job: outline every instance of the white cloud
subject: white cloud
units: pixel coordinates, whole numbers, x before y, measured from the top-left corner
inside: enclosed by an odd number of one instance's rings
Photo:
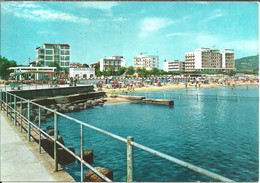
[[[117,2],[81,2],[80,5],[80,7],[84,7],[89,8],[99,9],[105,11],[109,11],[114,7],[119,5],[119,3]]]
[[[145,18],[140,21],[140,27],[141,31],[140,32],[139,37],[146,37],[149,33],[157,31],[173,24],[174,22],[171,20],[167,18],[157,17],[153,17],[151,18]]]
[[[181,36],[185,36],[189,34],[186,32],[175,32],[173,33],[166,34],[166,37]]]
[[[78,23],[88,23],[92,22],[89,19],[80,17],[67,13],[59,11],[54,10],[40,6],[39,4],[35,4],[31,2],[30,3],[26,2],[12,2],[8,3],[6,2],[2,4],[2,9],[4,13],[8,13],[20,18],[24,18],[33,20],[38,21],[62,21]]]
[[[219,13],[214,15],[213,15],[199,22],[199,24],[201,24],[209,21],[223,16],[223,14]]]

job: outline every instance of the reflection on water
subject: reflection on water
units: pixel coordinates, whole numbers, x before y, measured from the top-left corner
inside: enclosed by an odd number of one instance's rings
[[[237,102],[236,100],[214,100],[210,97],[191,98],[183,98],[180,100],[176,97],[178,93],[186,94],[185,90],[164,91],[167,99],[174,99],[176,105],[172,108],[165,106],[146,104],[133,104],[129,103],[110,105],[105,105],[103,108],[99,107],[92,109],[69,114],[69,116],[76,118],[125,138],[128,136],[133,136],[136,142],[175,157],[216,173],[236,181],[258,181],[258,100],[243,100]],[[134,147],[134,181],[177,181],[181,182],[194,181],[215,181],[211,179],[192,171],[157,157]],[[84,149],[94,149],[94,162],[93,166],[100,166],[108,168],[114,171],[114,181],[126,181],[126,144],[84,127]],[[71,146],[75,148],[77,153],[79,152],[80,138],[79,140],[80,129],[78,125],[65,119],[59,118],[59,130],[65,142],[66,146]],[[217,95],[229,96],[233,94],[230,88],[210,88],[189,90],[188,94],[212,95],[219,94]],[[258,97],[258,87],[249,87],[248,91],[243,87],[238,87],[234,90],[238,95],[246,97],[250,96]],[[80,181],[80,167],[77,162],[64,168],[78,181]],[[162,97],[162,91],[148,92],[152,98],[158,98]],[[137,95],[146,95],[145,91]],[[48,122],[46,126],[51,125]]]

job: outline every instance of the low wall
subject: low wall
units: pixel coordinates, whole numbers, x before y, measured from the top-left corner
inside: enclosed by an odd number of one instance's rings
[[[94,92],[93,88],[95,87],[91,86],[77,86],[75,87],[68,87],[50,88],[45,89],[29,90],[22,90],[10,91],[10,93],[14,94],[23,98],[28,99],[45,98],[59,96],[63,96],[75,94],[79,94],[83,93]]]

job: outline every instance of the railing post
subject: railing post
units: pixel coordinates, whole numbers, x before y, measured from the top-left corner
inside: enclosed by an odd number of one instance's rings
[[[38,123],[39,131],[39,152],[41,155],[41,130],[40,132],[41,126],[41,109],[39,106],[39,117],[38,115],[39,121],[38,120],[39,125]]]
[[[56,144],[58,136],[57,121],[57,116],[56,111],[58,110],[54,110],[54,171],[58,171],[58,167],[57,152],[57,142]]]
[[[6,115],[8,118],[8,95],[7,91],[5,92],[6,96]]]
[[[80,124],[80,141],[81,147],[80,145],[81,157],[81,182],[83,182],[84,175],[82,174],[84,174],[83,165],[83,139],[84,141],[83,136],[83,126],[84,125]]]
[[[127,180],[125,181],[129,182],[133,182],[133,147],[131,143],[133,141],[133,137],[127,137]]]
[[[14,124],[16,127],[17,119],[17,112],[16,109],[17,111],[16,102],[16,97],[14,94]]]
[[[28,99],[28,132],[27,130],[28,134],[28,142],[30,142],[30,134],[31,136],[30,131],[31,133],[30,124],[30,102]]]
[[[20,117],[21,117],[20,121],[21,119],[20,124],[20,131],[22,134],[22,119],[23,121],[22,114],[22,99],[19,100],[21,100],[20,103]]]

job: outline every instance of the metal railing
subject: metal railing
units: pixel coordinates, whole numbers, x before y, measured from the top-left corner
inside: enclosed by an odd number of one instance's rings
[[[181,100],[186,99],[198,99],[196,100],[205,99],[210,99],[218,101],[219,100],[224,100],[241,101],[259,101],[259,97],[249,97],[236,95],[230,96],[232,95],[228,96],[215,94],[205,95],[207,94],[188,94],[174,93],[166,91],[163,90],[161,93],[147,92],[134,92],[122,93],[122,95],[139,96],[143,96],[147,98],[147,99],[155,97],[162,99],[177,99]]]
[[[127,137],[127,139],[124,138],[106,131],[86,123],[51,109],[47,108],[43,106],[8,92],[0,90],[0,107],[1,111],[5,111],[7,118],[10,113],[11,120],[13,118],[15,127],[17,124],[17,120],[20,116],[20,131],[22,134],[23,124],[23,120],[27,127],[27,132],[28,140],[30,143],[31,135],[31,126],[37,130],[39,134],[39,153],[41,153],[41,141],[42,135],[51,139],[54,143],[54,171],[58,171],[57,145],[61,146],[64,149],[78,160],[81,164],[81,182],[83,182],[84,175],[83,168],[83,164],[95,173],[104,180],[109,182],[113,181],[98,171],[83,159],[83,144],[84,140],[83,137],[84,127],[91,129],[123,142],[127,144],[127,172],[126,181],[130,182],[134,181],[133,174],[133,162],[134,158],[133,153],[133,147],[139,148],[156,156],[160,157],[194,171],[204,175],[208,177],[212,178],[217,181],[230,182],[234,180],[232,180],[199,167],[191,164],[150,148],[142,145],[135,142],[133,137]],[[65,118],[77,123],[80,125],[80,148],[81,156],[76,155],[75,153],[66,147],[62,143],[58,141],[58,121],[57,117],[58,115]],[[54,138],[50,135],[41,128],[41,109],[55,113],[54,114]],[[30,118],[30,110],[32,105],[37,106],[39,110],[38,114],[38,118],[39,122],[38,126],[33,123]],[[27,105],[28,114],[27,118],[22,115],[22,105]],[[20,112],[18,111],[17,106],[18,102],[17,99],[20,100]],[[14,114],[12,117],[12,112]]]

